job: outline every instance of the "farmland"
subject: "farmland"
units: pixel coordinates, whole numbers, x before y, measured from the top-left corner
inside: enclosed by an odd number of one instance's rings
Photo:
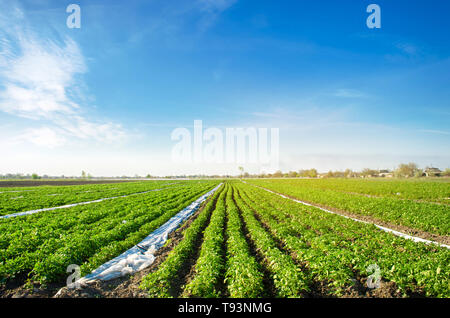
[[[235,298],[285,297],[450,297],[450,250],[437,244],[418,243],[380,230],[372,224],[357,222],[341,215],[324,212],[320,207],[325,207],[377,222],[429,234],[445,241],[449,236],[450,209],[446,201],[449,196],[450,184],[445,182],[341,180],[275,179],[226,180],[187,222],[169,236],[167,243],[156,256],[154,264],[132,277],[98,284],[90,288],[91,296],[120,297],[126,289],[133,289],[129,294],[147,297],[229,297]],[[0,198],[2,215],[38,208],[43,208],[110,197],[114,199],[0,220],[0,295],[7,298],[15,293],[32,296],[34,292],[25,292],[30,286],[46,292],[35,292],[39,296],[53,296],[59,288],[65,285],[68,264],[79,264],[82,277],[135,245],[199,197],[219,185],[220,180],[196,181],[158,181],[100,185],[30,188],[25,192],[7,192],[21,189],[3,189]],[[61,295],[68,297],[86,297],[86,291],[66,290]],[[19,205],[11,197],[19,194],[28,197]],[[369,288],[368,281],[380,279],[376,288]],[[288,198],[305,201],[318,206],[303,205]],[[55,201],[49,194],[61,194],[61,201]],[[278,192],[288,197],[279,197]]]
[[[293,197],[300,200],[364,216],[368,216],[377,221],[383,221],[415,229],[446,236],[450,235],[450,215],[449,211],[450,185],[447,180],[443,182],[392,181],[377,181],[341,180],[336,179],[326,180],[294,180],[251,180],[250,183]]]
[[[181,181],[169,181],[159,182],[155,181],[153,182],[137,182],[121,184],[83,185],[78,186],[42,187],[9,188],[9,189],[4,188],[0,189],[0,215],[5,215],[13,213],[36,209],[49,208],[63,205],[89,201],[96,200],[104,198],[128,195],[157,189],[172,185],[176,183],[181,184]]]
[[[197,197],[211,189],[217,182],[192,183],[189,187],[182,186],[172,187],[164,190],[99,202],[92,205],[82,205],[60,210],[47,211],[27,216],[5,219],[0,222],[0,277],[5,282],[18,277],[26,277],[31,280],[44,284],[54,282],[64,278],[67,266],[71,264],[82,264],[82,269],[85,274],[134,245],[160,226]],[[151,184],[139,186],[139,190],[147,189],[160,188],[163,184]],[[130,184],[128,189],[123,191],[134,193],[137,189],[135,184]]]

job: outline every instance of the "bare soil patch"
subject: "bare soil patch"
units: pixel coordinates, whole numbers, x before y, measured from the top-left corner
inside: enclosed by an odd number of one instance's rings
[[[40,283],[27,282],[27,278],[28,278],[26,274],[22,274],[4,284],[0,285],[0,298],[48,298],[53,296],[58,290],[65,285],[61,283],[57,284],[50,284],[44,287],[39,284]]]

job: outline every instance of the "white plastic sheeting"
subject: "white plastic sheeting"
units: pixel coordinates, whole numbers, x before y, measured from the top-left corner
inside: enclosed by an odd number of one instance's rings
[[[263,187],[250,184],[251,185],[262,189],[269,192],[277,195],[284,198],[307,206],[311,206],[332,214],[335,214],[354,221],[367,224],[371,224],[379,229],[384,231],[406,239],[412,240],[415,242],[419,242],[427,244],[433,244],[450,249],[449,245],[444,244],[434,241],[428,240],[421,238],[409,235],[383,226],[378,225],[374,223],[365,221],[347,216],[343,215],[315,205],[299,200],[288,197],[284,195],[265,188]],[[247,182],[243,181],[244,183],[248,184]]]
[[[202,196],[178,213],[163,225],[152,233],[142,241],[122,254],[99,267],[90,274],[76,281],[82,285],[88,284],[98,280],[106,281],[140,271],[151,265],[155,259],[154,253],[164,245],[168,238],[168,235],[175,230],[196,211],[205,200],[211,195],[218,190],[222,183],[212,190]]]
[[[0,219],[4,219],[22,216],[33,214],[46,211],[50,211],[60,209],[69,208],[81,205],[85,205],[104,201],[118,198],[122,198],[136,195],[150,193],[150,192],[159,191],[172,188],[173,187],[167,187],[165,188],[155,189],[143,192],[135,193],[126,195],[104,198],[91,201],[77,203],[71,204],[55,207],[46,208],[17,213],[0,216]]]
[[[18,193],[22,192],[37,191],[35,190],[21,190],[19,191],[4,191],[0,192],[0,194],[7,193]]]

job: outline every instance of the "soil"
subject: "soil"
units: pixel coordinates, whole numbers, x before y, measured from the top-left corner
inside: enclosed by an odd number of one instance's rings
[[[10,280],[5,284],[0,286],[0,298],[48,298],[53,296],[58,290],[64,286],[63,284],[53,284],[42,287],[39,283],[27,282],[27,278],[26,274],[24,274],[19,276],[14,279]]]
[[[349,287],[344,293],[343,298],[402,298],[403,296],[400,290],[399,290],[394,282],[381,280],[378,288],[371,289],[366,286],[364,281],[359,278],[354,280],[356,284],[352,287]]]

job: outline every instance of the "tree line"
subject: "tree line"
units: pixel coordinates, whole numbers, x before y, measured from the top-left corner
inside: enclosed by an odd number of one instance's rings
[[[320,174],[316,168],[295,171],[283,172],[279,170],[273,173],[251,174],[245,171],[243,167],[238,167],[240,173],[239,177],[244,178],[392,178],[390,177],[401,178],[440,177],[450,177],[450,167],[442,171],[437,168],[431,167],[419,168],[417,164],[413,163],[403,163],[393,170],[379,170],[367,168],[357,171],[349,169],[342,171],[329,171]],[[104,179],[108,178],[121,179],[149,179],[158,177],[147,174],[144,178],[138,175],[130,176],[102,177],[95,177],[88,173],[82,171],[80,176],[53,176],[43,175],[41,176],[36,173],[30,174],[23,174],[19,173],[13,174],[0,174],[0,179],[21,179],[25,180],[30,179],[34,180],[41,179]],[[169,176],[161,177],[170,179],[177,178],[199,179],[204,178],[233,178],[237,175],[212,175],[198,174],[196,175],[187,175]]]
[[[316,168],[296,171],[283,172],[279,170],[274,173],[251,174],[243,171],[242,167],[238,167],[242,174],[240,176],[244,178],[393,178],[391,177],[400,178],[439,177],[450,177],[450,168],[448,168],[443,171],[437,168],[431,167],[426,167],[423,169],[419,168],[417,164],[413,163],[403,163],[393,170],[378,170],[369,168],[365,168],[360,171],[354,171],[350,169],[347,169],[343,171],[334,171],[330,170],[324,173],[319,173]]]

